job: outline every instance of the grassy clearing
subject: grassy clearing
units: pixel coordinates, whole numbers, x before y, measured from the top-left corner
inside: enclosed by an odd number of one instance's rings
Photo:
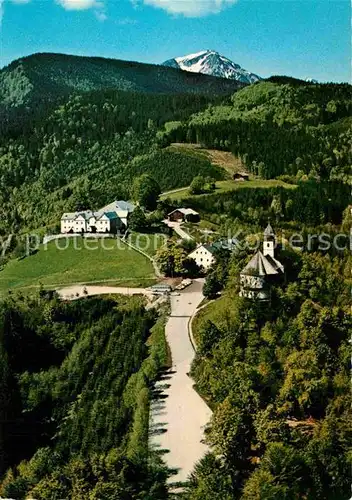
[[[219,225],[212,222],[206,219],[201,219],[199,223],[195,224],[201,229],[217,231],[219,227]]]
[[[185,153],[191,156],[195,156],[199,158],[207,159],[214,165],[218,166],[224,169],[228,174],[232,176],[234,172],[236,172],[245,169],[240,158],[234,156],[231,152],[223,151],[212,149],[203,148],[198,144],[172,143],[167,149],[171,151]]]
[[[113,286],[113,284],[133,286],[137,284],[144,286],[149,286],[155,278],[153,267],[149,259],[130,248],[120,240],[113,239],[95,240],[88,240],[87,245],[83,247],[84,241],[80,237],[50,242],[46,247],[41,246],[37,253],[21,260],[11,260],[0,273],[0,293],[15,289],[24,289],[38,286],[41,284],[45,287],[66,285],[78,283],[105,284]]]
[[[196,344],[199,343],[199,332],[208,320],[212,321],[219,329],[225,328],[232,323],[234,318],[237,314],[236,302],[240,300],[240,298],[232,293],[228,292],[209,304],[198,312],[195,317],[192,324],[193,331]]]
[[[128,235],[127,240],[128,242],[147,254],[152,258],[156,253],[159,248],[164,245],[167,240],[167,236],[165,234],[157,233],[153,234],[133,232]]]
[[[216,231],[219,229],[219,225],[211,222],[206,219],[202,219],[197,223],[191,223],[189,222],[183,223],[182,228],[187,230],[189,232],[193,230],[202,231]]]
[[[208,243],[219,237],[218,236],[219,226],[209,221],[205,220],[202,220],[198,223],[184,223],[181,228],[186,231],[191,236],[192,236],[197,243]]]
[[[216,188],[215,192],[220,194],[225,192],[234,191],[239,189],[250,188],[262,188],[283,187],[287,189],[293,189],[298,186],[292,184],[288,184],[282,181],[273,179],[266,180],[262,179],[254,179],[248,181],[242,182],[238,182],[231,180],[220,181],[216,182]],[[161,199],[164,199],[168,198],[172,200],[184,200],[192,196],[193,197],[197,196],[199,197],[208,195],[207,194],[195,195],[190,195],[188,187],[173,193],[161,195]]]

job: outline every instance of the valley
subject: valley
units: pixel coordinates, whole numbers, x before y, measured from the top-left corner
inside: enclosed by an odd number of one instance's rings
[[[320,84],[278,75],[264,80],[211,52],[192,55],[214,65],[220,76],[197,74],[190,58],[190,70],[118,60],[44,53],[21,58],[0,70],[0,497],[21,499],[158,500],[176,498],[188,500],[346,499],[349,492],[349,385],[349,355],[351,263],[348,245],[352,221],[350,197],[351,163],[351,87],[347,84]],[[223,78],[229,64],[248,80]],[[39,243],[28,250],[26,241]]]

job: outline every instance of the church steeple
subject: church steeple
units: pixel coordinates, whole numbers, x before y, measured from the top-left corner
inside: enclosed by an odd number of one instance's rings
[[[274,258],[275,247],[276,239],[275,234],[271,225],[269,222],[264,232],[263,254],[265,256],[269,255],[270,257]]]
[[[284,266],[275,257],[276,236],[269,222],[264,232],[263,253],[259,250],[250,260],[240,273],[240,296],[255,300],[270,300],[270,287],[272,283],[279,275],[284,274]]]

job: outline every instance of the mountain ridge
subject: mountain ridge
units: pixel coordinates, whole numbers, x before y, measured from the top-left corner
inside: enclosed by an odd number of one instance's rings
[[[216,95],[231,94],[241,87],[241,82],[232,82],[223,78],[219,86],[219,80],[210,75],[203,75],[187,73],[165,66],[99,57],[79,56],[54,53],[37,53],[15,60],[0,70],[0,105],[19,106],[27,103],[30,98],[37,94],[51,98],[76,92],[82,92],[94,90],[113,89],[152,93],[187,93]]]
[[[214,50],[208,49],[199,52],[167,60],[162,63],[164,66],[181,69],[188,72],[205,74],[237,81],[247,84],[251,84],[263,79],[256,74],[250,72]]]

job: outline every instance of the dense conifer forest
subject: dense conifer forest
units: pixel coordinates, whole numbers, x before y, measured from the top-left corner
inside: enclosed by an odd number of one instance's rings
[[[221,255],[207,279],[204,293],[212,293],[222,290],[222,296],[206,308],[197,321],[196,330],[198,349],[192,372],[197,388],[214,411],[206,439],[214,451],[199,462],[196,467],[185,498],[210,500],[216,497],[223,500],[288,499],[318,499],[341,500],[349,498],[351,457],[350,360],[350,336],[352,325],[350,311],[351,257],[347,250],[339,252],[299,251],[278,249],[276,256],[285,266],[286,278],[273,288],[270,303],[258,303],[239,297],[239,274],[251,252],[242,251],[231,256]]]
[[[0,496],[17,500],[28,497],[42,499],[65,498],[69,499],[165,498],[165,474],[157,458],[148,453],[148,421],[150,388],[159,371],[168,362],[164,333],[163,318],[157,318],[154,313],[146,312],[140,299],[99,299],[91,298],[65,303],[52,294],[41,292],[38,296],[26,297],[14,295],[2,302],[0,308],[0,417],[1,421],[0,448]]]
[[[225,173],[211,163],[208,159],[165,150],[165,146],[173,142],[196,142],[209,147],[232,151],[249,171],[263,178],[282,178],[291,182],[310,180],[319,186],[313,189],[319,198],[323,190],[321,183],[332,181],[346,183],[350,174],[350,86],[334,84],[318,85],[293,83],[295,84],[266,82],[257,83],[226,97],[204,95],[202,86],[197,94],[153,94],[108,90],[78,92],[68,97],[62,96],[53,102],[49,100],[24,120],[20,112],[22,106],[10,106],[3,96],[2,105],[10,117],[0,136],[0,234],[16,231],[54,225],[62,212],[89,207],[98,208],[115,198],[129,198],[132,180],[135,176],[146,172],[157,178],[162,191],[188,185],[198,174],[220,180]],[[296,203],[295,210],[303,210]],[[41,88],[37,81],[34,89]]]
[[[165,66],[98,57],[86,57],[70,55],[49,53],[37,53],[14,61],[0,71],[0,99],[5,106],[33,105],[34,103],[55,99],[59,96],[66,96],[76,92],[110,89],[154,93],[181,93],[217,95],[230,93],[244,85],[234,80],[221,79],[207,75],[181,71]]]
[[[46,224],[57,223],[62,212],[88,207],[98,208],[116,199],[128,199],[133,178],[141,173],[148,172],[157,178],[163,190],[186,186],[198,173],[218,179],[223,177],[222,171],[203,159],[185,157],[181,154],[163,151],[158,144],[157,129],[168,120],[168,127],[172,127],[172,120],[184,119],[194,112],[206,107],[208,99],[201,96],[192,97],[185,95],[159,96],[111,91],[84,94],[71,97],[40,121],[34,120],[25,131],[15,127],[15,132],[5,131],[0,141],[0,153],[1,213],[0,230],[3,234],[17,229],[41,227]]]
[[[347,179],[350,174],[351,108],[351,87],[347,84],[283,84],[271,82],[262,82],[250,86],[234,94],[229,105],[209,106],[206,111],[197,114],[185,123],[166,134],[168,140],[179,142],[196,142],[207,146],[231,151],[240,156],[249,171],[264,178],[273,178],[284,174],[301,177],[305,175],[319,179]]]
[[[195,209],[199,210],[216,223],[220,223],[226,219],[240,223],[257,224],[263,226],[271,218],[282,224],[293,225],[299,227],[297,223],[313,227],[327,223],[339,225],[342,221],[343,215],[350,193],[350,186],[340,181],[322,181],[318,183],[314,180],[300,181],[293,189],[287,189],[280,187],[259,187],[254,189],[243,187],[235,193],[231,192],[206,194],[198,197],[194,196],[187,199],[188,204]]]

